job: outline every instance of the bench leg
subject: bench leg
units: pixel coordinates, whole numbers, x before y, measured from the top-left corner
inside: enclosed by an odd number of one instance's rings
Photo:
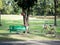
[[[18,30],[16,30],[16,34],[19,34],[20,31]]]

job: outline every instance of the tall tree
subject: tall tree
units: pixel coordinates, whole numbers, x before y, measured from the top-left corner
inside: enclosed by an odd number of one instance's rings
[[[29,27],[28,20],[30,10],[37,2],[37,0],[15,0],[16,3],[17,1],[18,6],[22,8],[22,12],[23,18],[24,26],[26,26],[26,32],[28,32],[28,25]]]
[[[55,9],[54,17],[55,15],[54,20],[54,25],[56,26],[57,25],[56,21],[57,9],[57,0],[54,0],[54,11]]]

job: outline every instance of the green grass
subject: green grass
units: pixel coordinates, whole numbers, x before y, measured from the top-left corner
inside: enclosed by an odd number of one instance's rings
[[[42,25],[43,25],[45,20],[39,20],[41,19],[37,20],[29,20],[29,32],[30,30],[31,34],[41,36],[40,33],[41,35],[41,30],[43,29]],[[9,33],[9,30],[8,29],[10,25],[23,25],[23,21],[21,20],[13,20],[15,21],[9,20],[2,20],[1,24],[2,22],[2,26],[0,28],[0,33]],[[60,19],[57,19],[57,22],[56,31],[59,36],[60,33]],[[52,19],[48,19],[47,22],[49,24],[53,24],[54,22],[54,20]]]
[[[35,30],[39,31],[42,30],[42,27],[44,23],[44,20],[30,20],[29,23],[29,29],[30,31],[33,30],[31,31]],[[18,21],[20,20],[13,20],[15,21],[9,20],[2,20],[2,27],[1,25],[0,30],[7,30],[8,29],[10,25],[23,25],[23,21],[22,20]],[[55,28],[58,30],[55,31],[60,32],[60,20],[57,20],[57,25],[59,25]],[[53,24],[54,23],[53,19],[46,20],[49,21],[46,23],[50,24]]]

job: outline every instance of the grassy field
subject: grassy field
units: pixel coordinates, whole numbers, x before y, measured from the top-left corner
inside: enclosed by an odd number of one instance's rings
[[[32,31],[37,30],[38,31],[42,30],[43,27],[42,27],[44,23],[44,22],[43,18],[42,20],[29,20],[29,30]],[[2,22],[2,27],[1,25],[0,30],[7,30],[8,29],[10,25],[23,25],[23,21],[21,20],[13,20],[15,21],[9,20],[2,20],[1,24]],[[60,32],[60,19],[58,19],[57,22],[56,31],[59,32]],[[47,21],[48,25],[53,24],[54,23],[53,19],[48,19]]]
[[[42,27],[45,22],[45,20],[48,24],[54,24],[54,19],[36,19],[36,20],[34,19],[34,20],[29,20],[29,31],[31,33],[31,35],[41,36],[41,31],[44,28]],[[3,34],[4,35],[4,34],[9,34],[10,33],[8,29],[9,29],[9,27],[10,25],[23,25],[23,21],[22,20],[3,20],[1,22],[2,23],[2,26],[0,27],[0,35]],[[60,38],[60,19],[57,19],[57,26],[56,26],[56,31],[59,38]],[[12,33],[13,33],[13,32]],[[0,36],[1,37],[1,36]],[[31,36],[30,37],[31,37]]]

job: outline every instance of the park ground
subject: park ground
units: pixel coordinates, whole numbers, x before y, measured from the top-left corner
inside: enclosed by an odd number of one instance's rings
[[[42,34],[41,31],[43,28],[42,27],[45,22],[45,21],[49,24],[53,24],[54,23],[54,19],[52,17],[51,19],[45,18],[46,19],[39,17],[34,16],[36,17],[29,17],[29,31],[30,33],[29,34],[25,34],[21,32],[19,34],[15,34],[17,33],[15,32],[10,33],[9,30],[8,30],[10,25],[23,25],[23,17],[19,15],[1,15],[1,22],[2,26],[0,28],[0,41],[24,41],[28,40],[26,41],[31,40],[39,40],[37,41],[42,40],[60,40],[60,19],[58,17],[57,20],[57,26],[54,28],[56,28],[56,32],[57,36],[55,37],[47,37],[40,34]]]

